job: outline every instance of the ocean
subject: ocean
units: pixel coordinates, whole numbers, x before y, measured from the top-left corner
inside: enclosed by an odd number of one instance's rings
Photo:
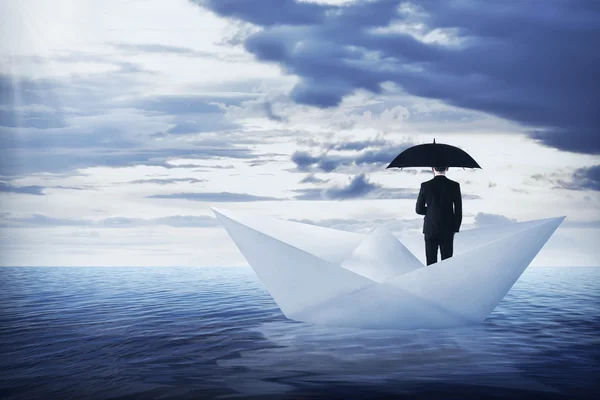
[[[384,331],[328,328],[286,320],[250,267],[0,267],[0,399],[199,399],[228,398],[257,399],[373,399],[382,398],[445,399],[490,398],[580,399],[600,397],[600,267],[529,267],[493,313],[481,325],[451,330]]]

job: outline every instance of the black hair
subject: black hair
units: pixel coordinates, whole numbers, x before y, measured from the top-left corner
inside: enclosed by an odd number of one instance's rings
[[[443,172],[447,170],[448,168],[449,167],[441,166],[435,166],[437,167],[433,167],[435,171],[439,172]]]

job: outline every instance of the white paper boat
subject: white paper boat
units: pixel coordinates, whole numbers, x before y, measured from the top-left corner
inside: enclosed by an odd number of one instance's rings
[[[287,318],[294,320],[330,326],[387,329],[446,328],[480,323],[492,312],[566,217],[557,217],[462,231],[455,236],[454,256],[426,267],[383,225],[365,235],[262,216],[244,215],[225,210],[213,208],[215,214]]]

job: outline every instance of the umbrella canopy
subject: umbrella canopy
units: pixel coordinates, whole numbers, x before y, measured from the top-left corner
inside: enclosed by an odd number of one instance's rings
[[[400,153],[386,168],[425,167],[450,167],[481,168],[477,162],[467,153],[463,150],[457,147],[446,144],[435,143],[435,138],[433,143],[423,144],[414,146],[407,149]]]

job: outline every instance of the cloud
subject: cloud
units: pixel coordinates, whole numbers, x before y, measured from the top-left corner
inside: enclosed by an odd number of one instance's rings
[[[319,178],[312,174],[309,174],[300,181],[299,183],[325,183],[329,181],[326,179]]]
[[[147,198],[162,199],[181,199],[193,201],[208,202],[244,202],[269,201],[283,200],[283,199],[265,196],[259,196],[243,193],[217,192],[219,193],[179,193],[147,196]]]
[[[202,95],[170,95],[154,96],[136,100],[128,105],[154,115],[175,116],[175,125],[166,132],[173,134],[184,134],[210,132],[238,129],[242,126],[229,120],[225,116],[226,107],[239,106],[242,102],[256,97],[256,95],[237,95],[212,96]]]
[[[167,131],[169,134],[187,134],[211,132],[230,130],[236,129],[241,127],[240,125],[227,120],[222,116],[219,115],[209,120],[199,121],[189,120],[178,123]]]
[[[8,176],[38,172],[47,172],[54,173],[71,171],[79,169],[103,166],[110,167],[126,167],[139,165],[160,166],[166,168],[181,168],[186,166],[173,166],[167,162],[172,158],[189,158],[206,160],[227,158],[252,159],[257,157],[247,148],[226,147],[220,148],[186,145],[187,149],[167,146],[153,149],[143,148],[140,143],[140,148],[116,149],[106,149],[82,148],[79,152],[65,151],[55,148],[51,148],[35,151],[31,149],[26,149],[18,152],[0,148],[0,174]],[[189,165],[189,167],[197,167],[197,165]]]
[[[315,164],[319,161],[319,158],[311,155],[309,152],[303,151],[295,151],[292,155],[291,159],[296,165],[299,170],[307,170],[311,166]]]
[[[243,102],[250,99],[256,98],[258,94],[240,94],[236,95],[163,95],[146,97],[133,100],[124,105],[153,113],[171,115],[189,115],[208,114],[212,115],[222,113],[227,106],[239,105]]]
[[[177,56],[195,58],[199,58],[229,62],[240,62],[247,61],[247,57],[241,55],[207,51],[197,50],[188,47],[168,45],[155,43],[112,43],[110,46],[128,56],[135,55],[143,55],[154,54],[162,56]]]
[[[489,225],[497,225],[517,222],[517,220],[498,214],[478,212],[474,220],[474,225],[478,227]]]
[[[195,167],[201,167],[207,169],[233,169],[237,168],[233,165],[198,165]]]
[[[171,216],[167,217],[157,218],[151,221],[158,225],[165,225],[173,227],[212,227],[221,226],[218,222],[215,217],[201,216]]]
[[[9,193],[31,194],[32,195],[46,195],[42,191],[46,188],[42,186],[14,186],[6,183],[0,182],[0,192]]]
[[[46,80],[38,80],[22,79],[8,75],[0,75],[0,126],[11,128],[34,128],[42,130],[62,128],[66,127],[67,125],[64,119],[64,114],[59,106],[60,104],[56,95],[52,90],[56,83]]]
[[[387,142],[366,141],[364,142],[350,142],[333,145],[328,145],[331,147],[353,151],[363,150],[379,144],[380,148],[365,150],[358,154],[346,155],[330,154],[327,152],[323,152],[317,155],[313,155],[307,151],[297,151],[293,153],[291,159],[299,171],[304,171],[317,170],[323,172],[332,172],[344,167],[381,166],[385,166],[391,162],[396,156],[406,149],[414,145],[413,143],[394,144]]]
[[[561,225],[561,228],[565,228],[586,229],[600,229],[600,220],[584,221],[572,221],[567,218]]]
[[[143,226],[193,227],[200,228],[214,227],[219,226],[218,222],[215,217],[203,216],[179,215],[148,219],[117,217],[98,220],[79,219],[69,218],[56,218],[47,216],[40,214],[35,214],[22,218],[4,218],[0,219],[0,225],[20,228],[37,227],[59,227],[63,226],[103,228],[133,228]]]
[[[522,188],[519,188],[509,187],[510,190],[514,192],[519,193],[530,194],[530,192]]]
[[[216,57],[217,53],[199,51],[186,47],[159,44],[145,43],[114,43],[110,45],[115,49],[130,53],[137,54],[152,53],[161,54],[159,55],[171,54],[184,56],[203,57]]]
[[[562,187],[573,190],[587,190],[600,191],[600,165],[593,165],[595,166],[579,168],[574,171],[571,177],[570,181],[560,181],[558,182]]]
[[[545,145],[568,151],[595,154],[600,154],[599,120],[597,107],[600,91],[591,89],[590,82],[600,82],[600,60],[597,56],[595,37],[600,36],[598,18],[600,3],[591,1],[568,1],[550,0],[542,3],[462,1],[450,2],[439,0],[425,2],[392,0],[358,1],[338,6],[302,2],[294,0],[250,2],[243,0],[198,0],[194,2],[222,16],[251,23],[262,29],[249,34],[243,46],[259,60],[278,64],[289,74],[300,78],[290,95],[298,103],[324,108],[338,106],[343,98],[359,90],[382,93],[382,83],[391,82],[409,94],[440,100],[457,107],[489,113],[531,128],[531,138]]]
[[[543,174],[539,174],[539,173],[531,176],[531,178],[537,181],[542,181],[546,180],[546,176]]]
[[[72,53],[66,58],[69,63],[87,62],[90,57],[94,62],[111,65],[118,68],[107,71],[77,74],[72,74],[66,77],[46,77],[32,78],[18,74],[0,74],[0,105],[3,109],[15,113],[24,112],[32,112],[50,114],[61,121],[68,116],[96,115],[119,107],[125,104],[122,98],[128,95],[147,92],[147,82],[144,77],[155,74],[134,63],[107,58],[98,60],[96,56],[78,53]],[[43,64],[55,61],[61,57],[46,58],[40,57]],[[38,107],[36,111],[31,110],[32,106]],[[68,121],[63,121],[68,125]]]
[[[169,53],[189,55],[193,55],[197,52],[191,48],[176,46],[160,44],[144,44],[118,43],[114,43],[110,45],[114,48],[126,51],[145,53],[157,53],[162,54]]]
[[[28,123],[0,123],[0,175],[15,176],[36,172],[65,172],[97,166],[120,167],[139,165],[159,165],[168,167],[167,160],[174,158],[210,159],[215,158],[256,158],[250,149],[240,145],[253,141],[235,132],[223,132],[239,127],[224,116],[228,107],[237,105],[258,95],[252,94],[146,96],[147,89],[131,64],[127,71],[120,61],[112,60],[111,64],[122,65],[119,71],[85,74],[64,78],[46,78],[32,79],[20,76],[0,75],[0,109],[15,115],[49,115],[64,122],[61,126],[54,126],[50,129],[39,129]],[[219,136],[204,134],[202,139],[191,141],[178,140],[178,133],[219,132]],[[71,62],[86,59],[85,55],[73,55]],[[161,133],[170,130],[172,134]],[[160,137],[154,134],[161,132]]]
[[[136,180],[127,182],[133,184],[152,184],[165,185],[177,183],[202,183],[207,181],[205,179],[187,178],[167,178],[163,179],[146,179]]]
[[[535,174],[530,177],[539,182],[547,182],[554,185],[552,189],[565,189],[583,191],[587,190],[600,191],[600,165],[594,165],[592,166],[579,168],[575,170],[568,176],[557,172],[549,174]]]
[[[53,129],[66,127],[64,120],[60,115],[56,115],[54,111],[43,111],[33,112],[24,110],[17,107],[9,109],[5,108],[0,110],[0,126],[11,127],[19,127],[43,129]]]
[[[416,199],[419,192],[413,189],[401,188],[385,188],[378,184],[369,181],[368,177],[364,174],[360,174],[351,178],[348,184],[340,186],[338,185],[322,189],[317,188],[299,189],[293,191],[298,194],[293,198],[296,200],[336,200],[359,199]]]
[[[313,24],[321,22],[324,16],[324,12],[329,8],[314,4],[305,2],[300,3],[294,0],[263,0],[257,8],[256,3],[241,0],[200,0],[192,2],[205,6],[220,15],[242,19],[257,25],[267,26],[271,26],[279,24],[284,21],[288,25],[298,25]]]
[[[419,231],[422,227],[423,222],[422,218],[397,220],[398,219],[373,219],[369,220],[341,219],[335,218],[333,219],[312,220],[310,219],[289,219],[292,221],[314,225],[351,232],[364,233],[368,233],[369,232],[378,226],[382,225],[394,232],[413,231]]]
[[[0,129],[0,142],[5,149],[17,149],[46,150],[54,148],[67,149],[84,149],[95,148],[116,149],[133,148],[137,144],[132,140],[124,137],[124,132],[116,127],[91,124],[93,126],[87,126],[84,133],[78,129],[66,129],[56,130],[52,132],[41,132],[37,130],[16,130]]]
[[[330,143],[325,145],[326,148],[330,150],[349,151],[360,151],[369,148],[374,147],[378,148],[386,146],[390,146],[391,142],[381,139],[366,139],[368,140],[354,141],[349,141],[338,143]]]
[[[4,218],[0,220],[0,224],[4,225],[8,224],[14,227],[28,227],[35,226],[39,227],[58,226],[83,226],[92,224],[92,222],[90,221],[78,219],[58,218],[49,217],[41,214],[35,214],[24,218]]]
[[[110,228],[124,228],[144,226],[157,226],[184,227],[190,227],[203,228],[220,226],[215,217],[201,216],[191,216],[173,216],[150,219],[128,218],[110,218],[102,220],[93,224],[95,226]]]
[[[287,120],[285,118],[274,113],[272,105],[272,103],[266,100],[263,104],[264,111],[268,119],[277,122],[283,122]]]
[[[49,186],[48,188],[62,189],[65,190],[79,190],[77,191],[87,190],[88,188],[77,187],[69,186],[58,185],[56,186]]]
[[[26,110],[25,106],[29,106],[34,105],[38,107],[47,107],[46,110],[50,111],[55,109],[55,105],[59,104],[58,99],[54,94],[54,89],[57,83],[57,81],[45,79],[36,80],[21,78],[16,78],[10,75],[3,75],[0,75],[0,103],[4,111],[19,110]]]
[[[364,197],[375,190],[380,188],[379,185],[369,182],[365,175],[361,174],[352,179],[347,186],[337,187],[333,187],[326,190],[325,193],[326,198],[334,200],[338,200],[356,198]]]
[[[296,194],[293,199],[298,200],[313,201],[324,200],[371,199],[369,200],[396,199],[403,199],[416,200],[418,196],[418,190],[410,188],[388,188],[376,183],[370,182],[368,178],[365,174],[359,174],[349,179],[349,184],[341,186],[337,185],[326,188],[314,188],[296,189],[292,191]],[[463,200],[482,199],[477,195],[462,193]]]

